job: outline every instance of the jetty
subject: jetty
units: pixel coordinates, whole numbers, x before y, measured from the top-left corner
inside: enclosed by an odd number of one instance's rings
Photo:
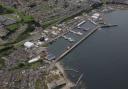
[[[69,31],[71,32],[78,35],[83,35],[83,33],[74,31],[72,30]]]
[[[87,22],[85,21],[80,22],[77,26],[77,27],[81,27],[79,26],[83,24]]]
[[[97,25],[97,23],[91,19],[89,18],[87,19],[95,25]]]
[[[100,27],[102,28],[104,28],[115,27],[119,25],[115,25],[107,24],[109,25],[104,25]]]
[[[77,81],[75,85],[76,88],[83,77],[84,75],[85,74],[81,74]]]
[[[84,31],[86,31],[90,30],[90,28],[78,27],[76,28],[81,29]]]

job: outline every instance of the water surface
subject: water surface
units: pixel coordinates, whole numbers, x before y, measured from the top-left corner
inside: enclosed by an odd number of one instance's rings
[[[98,31],[93,35],[86,40],[63,59],[63,63],[65,66],[65,68],[72,68],[76,70],[79,70],[80,73],[84,73],[83,84],[84,85],[86,85],[87,89],[128,89],[128,70],[127,72],[128,66],[128,11],[126,10],[119,10],[111,13],[106,14],[106,21],[113,24],[117,24],[120,26],[116,27],[108,28],[101,30]],[[74,76],[78,73],[73,73],[69,75],[71,76],[69,77]]]

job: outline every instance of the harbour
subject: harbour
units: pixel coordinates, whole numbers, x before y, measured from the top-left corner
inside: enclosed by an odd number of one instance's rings
[[[78,30],[71,30],[66,34],[59,38],[62,40],[63,38],[66,42],[66,45],[62,47],[62,45],[65,43],[58,42],[61,40],[56,40],[55,45],[53,42],[52,52],[56,54],[54,55],[58,54],[55,59],[53,63],[53,65],[57,63],[57,62],[61,62],[62,65],[64,65],[64,69],[67,74],[66,73],[66,77],[72,80],[73,82],[75,79],[75,85],[76,89],[84,88],[85,89],[89,87],[90,89],[94,89],[93,85],[89,85],[91,81],[89,79],[88,81],[88,76],[90,76],[94,78],[92,75],[94,74],[91,72],[93,74],[88,75],[87,71],[83,71],[84,69],[89,70],[87,69],[94,65],[91,65],[91,66],[87,64],[87,67],[84,63],[84,60],[86,60],[86,57],[88,54],[90,57],[91,55],[90,50],[89,54],[88,51],[85,52],[84,50],[89,50],[90,47],[88,48],[86,48],[89,46],[87,42],[95,38],[96,38],[96,34],[99,33],[98,35],[100,35],[97,37],[104,36],[102,35],[107,36],[109,38],[105,33],[107,31],[113,34],[114,36],[114,29],[116,29],[118,35],[118,31],[121,32],[121,30],[117,30],[121,27],[120,21],[119,23],[116,19],[116,21],[112,21],[109,19],[107,18],[111,18],[112,19],[114,17],[106,17],[106,15],[104,20],[110,24],[105,24],[100,26],[96,26],[96,23],[91,20],[89,20],[81,22],[83,24],[79,24],[82,25],[76,29]],[[90,21],[94,26],[94,27],[91,31],[90,29],[87,24],[87,26],[84,24],[89,21],[90,24]],[[106,81],[102,79],[103,83],[102,82],[103,86],[98,86],[98,83],[95,84],[97,84],[96,87],[100,87],[100,89],[102,89],[105,84],[107,83],[104,83]],[[108,44],[110,45],[110,43],[109,43],[104,42],[106,38],[101,39],[102,37],[99,39],[102,40],[104,43],[101,44],[107,45]],[[79,30],[81,30],[83,31],[83,35],[79,35],[74,32],[79,32]],[[92,57],[91,61],[92,60],[96,58],[93,58],[99,56],[99,54],[95,55],[93,52],[94,57],[92,56]],[[73,40],[76,39],[78,37],[80,38],[72,42],[69,40],[70,36]],[[72,76],[76,76],[78,72],[81,72],[80,73],[79,77],[72,77]],[[94,52],[98,50],[97,48],[101,47],[101,46],[94,48],[95,46],[92,48],[95,49]],[[55,52],[54,48],[56,48],[59,47],[59,48],[58,52],[57,49]],[[118,13],[118,11],[114,11],[116,12],[112,12],[112,14]],[[92,62],[88,60],[91,58],[87,57],[87,61]],[[103,51],[104,48],[100,49],[98,49]],[[79,50],[79,49],[82,50],[82,54]],[[73,33],[75,36],[74,38],[72,35]],[[84,49],[82,48],[84,45],[85,48]],[[105,58],[101,56],[103,60]],[[77,71],[77,72],[74,73],[74,70]],[[72,75],[72,71],[74,74],[75,75]],[[116,87],[114,86],[108,86],[111,87]],[[98,30],[99,28],[103,30]],[[106,55],[102,53],[100,53],[103,55]],[[111,53],[107,53],[110,55],[111,55]],[[96,64],[98,62],[95,60]],[[84,29],[87,29],[85,32]],[[97,45],[98,40],[97,42],[95,41]],[[107,15],[109,16],[109,12]],[[102,74],[102,70],[100,73]],[[66,35],[69,34],[70,32],[70,35]],[[101,32],[103,35],[100,34]],[[107,51],[110,50],[109,48]],[[108,58],[107,56],[105,59]],[[117,17],[119,16],[117,15],[116,15]],[[87,47],[86,47],[86,43],[87,45]],[[55,47],[56,44],[57,47]],[[86,68],[84,67],[85,65],[86,67]],[[79,62],[80,59],[80,64]],[[96,75],[98,76],[97,73]],[[115,83],[117,82],[112,82]],[[57,45],[56,43],[57,41]],[[95,44],[94,42],[93,44]],[[70,69],[70,73],[69,71]],[[80,70],[78,71],[76,70]],[[68,77],[67,75],[68,73]],[[93,84],[92,82],[91,84]],[[119,12],[120,14],[120,11]],[[110,29],[112,30],[109,30]],[[87,33],[89,34],[86,34]],[[105,43],[107,44],[104,44]],[[56,53],[57,52],[59,53]]]
[[[113,1],[104,1],[106,2],[96,0],[75,2],[71,0],[63,0],[64,4],[64,7],[60,7],[61,10],[53,8],[53,12],[50,8],[52,8],[47,0],[42,1],[31,3],[29,1],[25,1],[31,4],[28,6],[33,11],[23,11],[24,15],[22,16],[17,7],[14,9],[10,7],[4,7],[4,4],[0,6],[5,9],[0,9],[2,14],[1,15],[1,40],[0,38],[1,43],[0,73],[0,85],[1,83],[0,89],[6,88],[10,88],[41,89],[96,89],[94,88],[103,89],[118,89],[127,88],[127,77],[128,73],[127,71],[128,63],[127,58],[128,60],[128,46],[127,48],[128,42],[127,40],[128,36],[128,32],[127,28],[128,24],[128,15],[127,4],[127,0],[122,3],[112,0]],[[46,12],[43,13],[39,11],[37,6],[41,6],[42,9],[43,4],[48,6]],[[33,12],[37,12],[38,16],[33,16],[36,14],[29,14]],[[59,5],[61,0],[60,1],[54,2]],[[68,7],[72,5],[74,7]],[[47,11],[50,11],[47,15]],[[71,13],[65,13],[69,11]],[[16,22],[19,20],[21,22]],[[53,13],[57,13],[53,15]],[[11,32],[11,34],[7,34]]]
[[[68,30],[70,31],[66,33],[68,34],[63,34],[61,37],[56,40],[55,45],[54,44],[54,43],[50,45],[49,45],[48,49],[49,47],[49,51],[50,51],[56,55],[55,63],[59,61],[60,60],[75,48],[83,41],[89,37],[91,35],[97,30],[99,30],[97,29],[101,27],[97,26],[91,22],[89,21],[85,22],[84,20],[84,23],[80,24],[79,27],[80,27],[84,26],[82,25],[87,26],[90,24],[90,27],[91,27],[90,30],[89,30],[86,32],[83,31],[84,30],[82,29],[77,28],[77,27],[70,30]],[[60,47],[60,49],[58,50],[60,50],[59,53],[55,53],[59,51],[54,51],[55,50],[51,47],[54,46],[55,46],[59,41],[60,39],[64,39],[66,42],[66,44],[64,44],[64,47]],[[82,35],[78,35],[78,32],[81,30],[84,32],[82,33],[80,32]],[[85,27],[83,27],[85,28],[87,28]],[[88,28],[89,28],[88,26],[87,29]],[[76,29],[78,30],[75,30]]]
[[[98,26],[93,29],[91,30],[93,31],[91,31],[87,34],[85,36],[72,46],[70,47],[72,48],[70,48],[57,58],[56,58],[55,62],[58,62],[59,61],[70,52],[79,45],[81,44],[79,43],[81,43],[91,35],[97,30],[98,30],[99,27]]]

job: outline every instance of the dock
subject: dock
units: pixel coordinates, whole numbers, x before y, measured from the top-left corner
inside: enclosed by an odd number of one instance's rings
[[[70,31],[71,30],[68,30],[62,34],[58,36],[53,39],[52,39],[45,43],[48,44],[55,41],[59,38],[62,37]]]
[[[99,27],[100,29],[100,26],[97,26],[93,29],[89,31],[91,32],[88,32],[85,36],[72,46],[73,47],[68,48],[68,50],[67,50],[58,57],[52,62],[47,70],[49,71],[50,70],[54,67],[56,63],[58,63],[61,59],[62,61],[62,57],[63,58],[75,48],[79,45],[81,44],[79,43],[81,43],[90,36],[98,30]]]
[[[90,36],[96,31],[98,30],[99,26],[97,26],[93,29],[87,34],[79,41],[72,46],[72,47],[67,50],[57,58],[56,58],[54,62],[57,63],[58,62],[69,53],[75,48],[82,42]]]
[[[100,26],[96,26],[94,29],[90,30],[91,31],[87,34],[80,40],[76,43],[70,48],[63,53],[58,57],[55,59],[56,60],[52,62],[47,70],[48,71],[49,71],[54,67],[56,66],[62,73],[66,81],[66,83],[68,86],[66,87],[74,86],[76,87],[83,76],[82,74],[78,80],[75,85],[70,82],[67,77],[66,73],[65,73],[63,68],[62,70],[63,67],[58,66],[59,61],[69,53],[75,48],[79,45],[81,44],[79,43],[81,43],[90,36],[98,30],[99,27],[100,29]],[[77,71],[76,70],[76,72],[77,72]],[[68,88],[66,88],[66,89],[67,89]]]

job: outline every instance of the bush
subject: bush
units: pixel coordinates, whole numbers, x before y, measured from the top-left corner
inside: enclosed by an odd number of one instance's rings
[[[7,26],[6,29],[10,31],[14,31],[18,29],[19,25],[17,22],[16,24],[12,24]]]
[[[25,15],[27,16],[23,16],[21,17],[23,22],[28,23],[34,21],[34,18],[31,16]]]
[[[15,9],[11,7],[5,6],[1,4],[0,3],[0,8],[3,12],[0,14],[8,14],[16,12],[15,11]]]
[[[15,11],[15,9],[7,7],[6,10],[7,8],[6,12],[9,13],[14,13]]]
[[[0,59],[0,69],[6,64],[3,62],[6,62],[2,59]]]

